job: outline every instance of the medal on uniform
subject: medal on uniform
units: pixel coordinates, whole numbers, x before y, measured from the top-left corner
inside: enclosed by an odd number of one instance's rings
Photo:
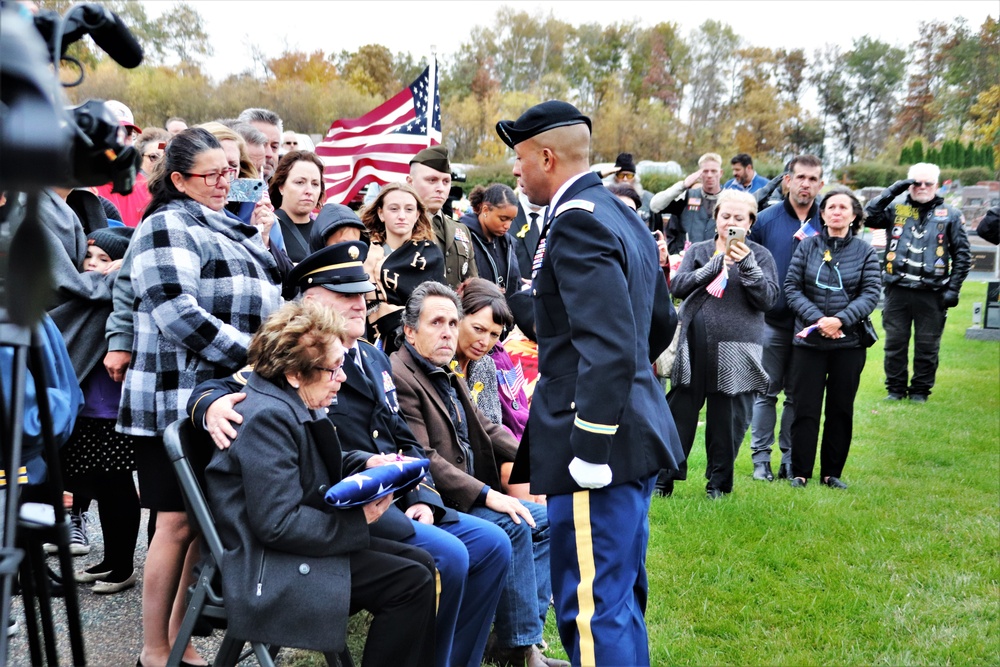
[[[888,252],[886,256],[886,260],[890,262],[894,260],[896,256],[895,252]]]
[[[939,257],[943,257],[944,251],[943,247],[939,246],[936,249],[936,255]]]

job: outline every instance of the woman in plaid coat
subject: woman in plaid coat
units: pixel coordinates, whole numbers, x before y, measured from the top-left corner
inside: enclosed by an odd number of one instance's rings
[[[170,618],[176,595],[182,595],[197,557],[180,492],[162,443],[162,434],[168,424],[181,417],[190,394],[198,383],[230,374],[245,364],[250,335],[281,302],[276,265],[254,228],[225,213],[230,180],[234,174],[218,141],[205,129],[193,128],[179,134],[168,144],[161,168],[152,175],[149,187],[153,198],[132,242],[132,281],[135,292],[132,361],[125,378],[118,428],[136,437],[136,457],[142,506],[157,511],[156,530],[148,550],[143,585],[143,617],[144,645],[139,663],[143,665],[163,665],[170,651],[170,639],[180,626],[180,615]],[[200,665],[201,657],[189,645],[184,661]]]

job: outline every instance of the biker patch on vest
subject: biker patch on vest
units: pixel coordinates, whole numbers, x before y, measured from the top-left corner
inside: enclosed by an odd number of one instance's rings
[[[698,211],[700,208],[702,202],[701,198],[693,197],[688,199],[688,211]]]
[[[934,213],[935,217],[944,218],[948,217],[948,212],[946,208],[937,208]]]
[[[897,226],[901,227],[907,220],[912,219],[917,220],[919,217],[919,213],[917,209],[908,204],[900,204],[896,206],[895,211],[896,215],[894,223]]]

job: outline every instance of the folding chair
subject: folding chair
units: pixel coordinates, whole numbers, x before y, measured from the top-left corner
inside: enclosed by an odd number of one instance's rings
[[[202,541],[208,552],[203,558],[197,581],[189,588],[185,614],[167,663],[168,667],[178,667],[198,619],[204,618],[214,627],[225,627],[226,613],[222,596],[220,570],[224,548],[202,490],[204,467],[214,448],[207,435],[195,429],[189,419],[182,419],[170,424],[164,433],[165,447],[179,481],[192,525],[200,532]],[[232,637],[227,630],[213,664],[218,667],[235,665],[253,653],[262,667],[275,667],[274,658],[280,648],[251,640],[251,650],[241,654],[247,640]],[[332,653],[324,654],[329,666],[354,667],[349,650],[347,646],[339,655]]]

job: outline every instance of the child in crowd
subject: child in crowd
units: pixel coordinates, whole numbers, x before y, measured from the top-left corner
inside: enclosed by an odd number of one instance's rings
[[[99,563],[75,575],[77,582],[94,584],[92,591],[99,594],[117,593],[135,585],[137,577],[133,561],[140,520],[140,508],[132,472],[134,468],[134,446],[131,436],[118,433],[115,429],[123,383],[113,381],[104,367],[98,363],[86,376],[81,383],[85,401],[72,436],[61,452],[67,489],[80,498],[92,498],[97,501],[104,541],[104,559]],[[93,231],[88,236],[88,246],[80,271],[96,271],[114,278],[127,248],[134,229],[126,227],[110,227]],[[85,527],[74,522],[74,529],[85,531]]]

